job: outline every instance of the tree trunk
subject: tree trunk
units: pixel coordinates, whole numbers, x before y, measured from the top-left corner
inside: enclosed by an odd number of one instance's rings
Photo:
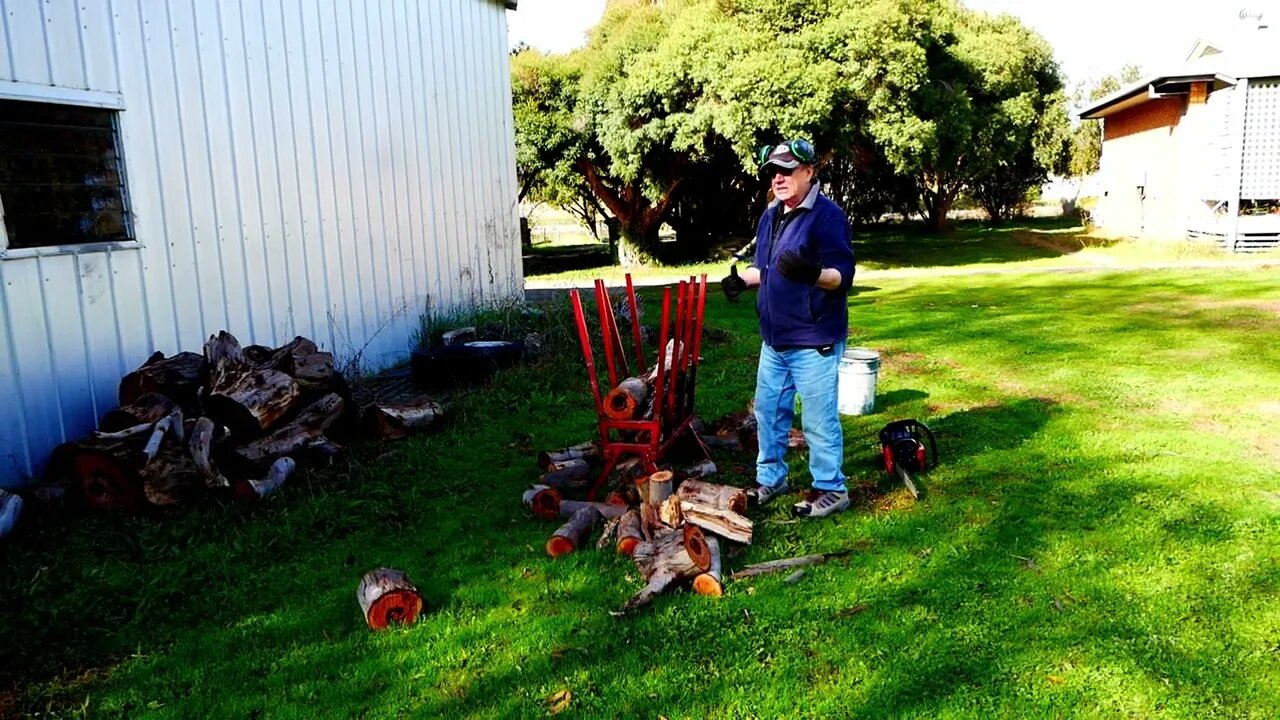
[[[641,227],[637,228],[624,223],[622,224],[617,250],[617,258],[618,264],[625,268],[631,268],[659,264],[659,224],[649,228]]]
[[[99,430],[103,432],[112,432],[125,430],[141,424],[153,423],[170,414],[177,406],[175,402],[166,396],[156,393],[144,393],[136,398],[133,402],[106,413],[99,424]]]
[[[926,226],[931,233],[942,234],[949,232],[952,228],[948,215],[954,201],[954,193],[950,191],[941,191],[937,193],[925,193],[926,215]]]
[[[120,406],[130,406],[147,393],[156,393],[169,398],[178,404],[187,415],[198,416],[201,407],[199,393],[201,388],[208,384],[208,364],[202,354],[191,352],[183,352],[167,359],[162,352],[156,352],[137,370],[126,375],[119,384],[118,398]]]
[[[362,612],[369,627],[375,630],[382,630],[395,623],[408,625],[414,623],[424,604],[420,593],[404,572],[388,568],[379,568],[366,574],[361,580],[357,589],[357,598]]]
[[[701,595],[718,597],[723,595],[723,584],[720,547],[718,539],[714,537],[707,537],[706,541],[711,555],[711,563],[707,571],[695,577],[692,584],[692,588],[694,592]]]
[[[711,567],[711,554],[704,536],[696,527],[686,525],[682,529],[659,532],[651,542],[641,543],[635,548],[633,558],[649,584],[627,601],[626,609],[633,610],[648,604],[659,594],[676,582],[705,572]]]
[[[235,438],[241,439],[259,436],[290,410],[300,394],[298,383],[286,373],[270,368],[259,368],[246,359],[235,337],[224,331],[208,339],[204,351],[210,365],[209,394],[205,404],[208,416],[228,427]]]
[[[588,505],[577,510],[566,523],[556,530],[546,544],[546,551],[552,558],[557,558],[572,552],[585,543],[595,525],[602,518],[599,512],[593,505]]]
[[[724,485],[714,484],[693,479],[689,479],[680,484],[677,492],[682,501],[700,504],[745,515],[747,508],[747,500],[745,492],[740,488]]]
[[[621,516],[617,530],[618,541],[616,547],[618,553],[628,556],[632,556],[637,545],[644,540],[641,524],[641,515],[634,507]]]
[[[442,410],[439,404],[431,400],[424,399],[409,403],[391,404],[372,403],[364,408],[362,420],[366,435],[372,439],[383,440],[399,439],[426,428],[438,421],[442,414]]]
[[[294,420],[271,434],[242,446],[228,454],[228,460],[236,465],[243,475],[252,475],[263,470],[278,457],[305,450],[313,443],[324,440],[323,435],[342,415],[345,403],[336,393],[330,393],[302,410]]]

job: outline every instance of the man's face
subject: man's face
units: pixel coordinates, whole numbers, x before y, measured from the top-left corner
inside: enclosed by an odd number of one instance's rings
[[[801,202],[808,193],[813,177],[813,170],[810,166],[801,165],[790,171],[771,167],[773,171],[771,188],[775,197],[784,203],[791,205]]]

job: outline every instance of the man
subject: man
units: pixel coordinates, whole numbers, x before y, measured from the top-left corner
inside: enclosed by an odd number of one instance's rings
[[[809,142],[799,139],[761,149],[758,159],[761,175],[769,181],[775,198],[758,222],[754,264],[739,275],[735,266],[721,284],[726,296],[733,301],[748,288],[758,288],[757,304],[762,340],[754,407],[758,428],[757,485],[747,496],[761,506],[789,491],[785,458],[798,390],[802,400],[802,422],[808,446],[812,491],[792,508],[795,515],[810,518],[825,517],[850,507],[843,471],[843,435],[837,407],[838,368],[847,336],[847,299],[854,273],[854,260],[847,216],[834,202],[822,195],[815,177],[815,150]]]

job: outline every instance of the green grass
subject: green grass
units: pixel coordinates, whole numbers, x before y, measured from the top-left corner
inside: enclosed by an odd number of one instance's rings
[[[49,520],[0,549],[0,687],[11,687],[9,711],[102,717],[535,717],[547,715],[552,694],[571,692],[566,717],[1273,718],[1280,715],[1280,423],[1280,294],[1270,271],[1237,269],[948,276],[924,273],[859,285],[851,303],[852,342],[882,351],[877,414],[846,420],[846,469],[858,500],[851,512],[823,521],[788,524],[785,506],[757,513],[756,544],[729,554],[728,568],[784,556],[852,548],[847,560],[811,569],[793,585],[776,576],[729,584],[723,599],[672,593],[635,618],[610,616],[640,584],[628,561],[594,549],[554,562],[541,549],[553,526],[533,520],[519,504],[519,492],[536,478],[533,451],[577,442],[593,432],[583,373],[571,352],[499,376],[486,390],[462,398],[441,433],[359,452],[350,464],[305,476],[259,506],[207,506],[159,518],[85,517]],[[750,397],[758,342],[752,305],[712,297],[707,322],[730,332],[729,340],[705,346],[698,400],[705,418],[740,409]],[[902,416],[921,418],[938,432],[942,465],[921,479],[927,498],[915,504],[876,469],[876,429]],[[363,626],[353,594],[360,574],[382,564],[406,570],[424,592],[430,609],[416,626],[374,635]],[[746,484],[749,457],[717,452],[722,481]],[[885,266],[912,265],[906,251]]]

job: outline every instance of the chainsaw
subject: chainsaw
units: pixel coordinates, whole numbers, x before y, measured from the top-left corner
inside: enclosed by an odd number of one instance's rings
[[[921,495],[912,478],[913,473],[917,474],[927,471],[936,465],[937,459],[936,439],[928,426],[914,419],[893,421],[885,426],[879,433],[885,470],[888,475],[900,477],[915,499]]]

